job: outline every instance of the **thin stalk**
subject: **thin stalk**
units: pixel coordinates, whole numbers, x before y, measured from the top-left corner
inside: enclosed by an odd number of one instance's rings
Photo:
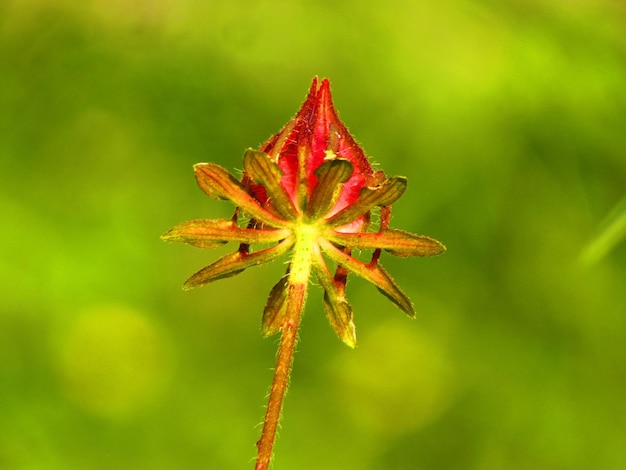
[[[268,470],[271,459],[272,452],[285,394],[289,380],[297,335],[306,296],[307,285],[299,283],[289,285],[288,311],[287,319],[283,326],[281,340],[277,360],[261,437],[257,443],[258,453],[255,470]]]
[[[287,312],[281,330],[281,340],[272,384],[261,437],[257,443],[258,453],[255,470],[267,470],[270,463],[284,397],[289,380],[298,330],[304,308],[311,269],[312,253],[319,250],[316,242],[317,232],[313,227],[302,225],[296,229],[296,239],[291,263],[289,269],[289,288],[287,302]]]

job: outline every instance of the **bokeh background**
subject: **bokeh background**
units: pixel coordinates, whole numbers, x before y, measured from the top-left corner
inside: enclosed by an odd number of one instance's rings
[[[297,112],[314,75],[330,77],[339,114],[370,156],[389,173],[409,176],[409,190],[395,206],[393,226],[436,237],[448,245],[448,253],[434,259],[382,259],[417,306],[418,320],[410,321],[366,282],[354,279],[348,284],[360,341],[355,351],[338,341],[322,313],[320,288],[311,288],[273,469],[434,469],[622,469],[626,463],[626,188],[626,9],[620,0],[400,1],[264,1],[138,0],[134,1],[2,0],[0,12],[0,469],[251,469],[278,342],[260,336],[260,316],[268,292],[285,267],[277,262],[189,293],[179,290],[183,279],[227,251],[212,252],[160,242],[158,235],[186,219],[229,217],[230,204],[208,199],[195,185],[191,164],[210,160],[237,171],[245,148],[259,145]]]

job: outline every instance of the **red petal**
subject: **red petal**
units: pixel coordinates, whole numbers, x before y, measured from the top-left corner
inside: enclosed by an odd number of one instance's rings
[[[279,132],[262,145],[260,150],[269,154],[274,158],[283,172],[281,183],[296,206],[299,206],[298,188],[301,174],[304,178],[306,198],[310,196],[317,182],[317,178],[314,173],[325,160],[334,156],[349,160],[355,168],[353,174],[343,186],[341,194],[332,210],[331,215],[339,211],[357,200],[360,191],[366,184],[373,171],[367,158],[339,118],[333,105],[329,81],[324,78],[318,86],[318,79],[314,78],[308,96],[296,116]],[[259,201],[265,202],[265,190],[252,186],[251,189]],[[304,152],[304,168],[300,168],[299,149]]]

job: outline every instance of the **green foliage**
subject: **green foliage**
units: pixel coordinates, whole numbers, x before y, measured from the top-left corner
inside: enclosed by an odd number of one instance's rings
[[[626,235],[626,196],[620,202],[611,212],[607,217],[598,233],[589,243],[586,247],[581,256],[581,262],[588,264],[592,264],[597,262],[607,255]]]
[[[445,256],[412,263],[382,253],[383,263],[414,302],[418,320],[408,321],[367,283],[355,277],[349,282],[351,305],[358,314],[359,342],[355,351],[341,345],[325,318],[321,289],[312,287],[295,361],[292,392],[285,405],[290,427],[278,437],[274,469],[358,469],[621,469],[626,441],[625,377],[626,349],[626,254],[623,199],[626,177],[626,20],[620,2],[537,0],[526,2],[306,2],[79,2],[44,0],[0,3],[0,213],[4,221],[0,246],[0,436],[0,469],[252,468],[258,431],[250,423],[260,422],[276,344],[260,335],[259,321],[267,295],[285,267],[271,264],[197,291],[181,292],[180,279],[226,254],[164,244],[158,236],[183,220],[230,218],[230,205],[204,197],[192,182],[192,164],[210,161],[229,169],[241,167],[244,149],[257,147],[291,117],[313,75],[329,76],[341,117],[364,148],[391,175],[406,175],[409,187],[394,207],[394,226],[435,237],[449,248]],[[594,262],[580,264],[581,252]]]

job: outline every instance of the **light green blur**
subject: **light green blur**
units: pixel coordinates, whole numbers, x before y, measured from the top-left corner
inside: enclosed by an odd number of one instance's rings
[[[366,152],[388,174],[408,177],[408,190],[394,206],[392,227],[437,238],[449,248],[443,256],[424,259],[382,257],[382,263],[416,304],[417,320],[410,320],[365,281],[350,278],[347,295],[354,309],[358,343],[354,351],[340,342],[325,318],[320,286],[311,286],[273,465],[274,470],[616,470],[624,468],[626,441],[626,119],[626,10],[621,2],[606,0],[459,1],[260,1],[142,0],[138,1],[0,0],[0,470],[225,469],[252,469],[277,343],[261,336],[260,320],[268,293],[286,267],[279,261],[186,293],[180,287],[188,276],[229,251],[231,245],[211,251],[159,241],[161,233],[188,219],[231,217],[230,204],[207,198],[195,184],[192,164],[212,161],[238,174],[245,149],[259,145],[293,116],[304,99],[313,76],[329,77],[339,114]]]

